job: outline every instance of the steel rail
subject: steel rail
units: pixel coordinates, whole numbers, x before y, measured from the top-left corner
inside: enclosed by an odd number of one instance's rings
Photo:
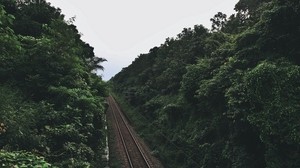
[[[138,149],[144,161],[148,168],[151,168],[152,167],[149,162],[143,151],[141,146],[139,144],[137,140],[133,134],[127,123],[124,118],[124,116],[123,116],[121,111],[117,105],[117,104],[113,97],[111,95],[110,97],[110,98],[113,103],[111,104],[114,104],[117,112],[120,116],[122,121],[126,127],[130,135],[134,142],[134,143]],[[114,112],[113,114],[118,126],[118,130],[120,131],[119,124],[118,123]],[[129,158],[127,159],[130,159],[130,163],[131,161],[131,159],[129,154],[128,151],[125,152],[128,153]],[[123,144],[124,146],[125,142],[123,138],[124,144]],[[119,134],[123,134],[120,132],[119,132]],[[127,147],[126,148],[125,150],[127,150]]]
[[[111,102],[110,105],[111,103],[111,108],[113,115],[113,116],[115,120],[118,131],[119,134],[122,142],[122,144],[124,148],[126,155],[130,168],[133,168],[133,165],[129,154],[128,151],[127,147],[125,142],[121,131],[120,128],[118,121],[114,112],[116,110],[114,109],[113,108],[113,101],[111,99],[113,98],[109,97],[109,101]]]

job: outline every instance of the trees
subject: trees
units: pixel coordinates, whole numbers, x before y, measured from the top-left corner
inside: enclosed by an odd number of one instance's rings
[[[23,164],[34,165],[38,164],[46,167],[51,165],[61,167],[73,166],[78,167],[97,167],[102,164],[100,156],[105,141],[104,122],[104,98],[107,94],[106,84],[93,72],[98,68],[104,68],[100,65],[106,59],[95,57],[92,46],[81,40],[78,32],[75,26],[65,22],[59,10],[52,7],[45,1],[24,1],[20,2],[8,1],[0,1],[0,46],[1,50],[0,57],[0,85],[0,123],[5,126],[0,133],[0,148],[7,150],[0,152],[6,159],[2,164],[19,166]],[[42,159],[35,156],[43,156],[47,162]],[[4,9],[10,9],[8,14]],[[20,161],[23,157],[24,163]]]
[[[143,55],[137,60],[150,59],[155,61],[149,62],[136,61],[114,77],[112,81],[119,94],[133,88],[139,94],[135,95],[138,100],[134,104],[135,115],[144,115],[150,126],[154,125],[157,131],[153,128],[141,127],[142,133],[160,155],[166,167],[300,167],[299,156],[299,98],[299,50],[297,46],[299,42],[299,1],[267,0],[263,1],[249,0],[241,0],[235,5],[236,13],[227,18],[223,13],[218,13],[212,18],[213,24],[213,31],[209,32],[197,25],[194,29],[185,29],[175,38],[168,38],[165,43],[148,54]],[[143,80],[136,82],[140,76]]]
[[[214,15],[214,17],[209,20],[212,22],[212,29],[210,30],[215,31],[219,31],[226,25],[227,19],[227,15],[222,13],[223,12],[218,12],[218,13]]]

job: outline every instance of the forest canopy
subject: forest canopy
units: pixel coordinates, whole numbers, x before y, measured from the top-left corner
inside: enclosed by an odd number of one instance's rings
[[[131,109],[131,115],[139,129],[141,135],[147,140],[155,154],[160,158],[166,167],[203,167],[242,168],[267,167],[272,168],[287,167],[291,168],[300,167],[300,47],[300,2],[296,0],[240,0],[235,7],[236,12],[228,17],[220,11],[211,18],[212,26],[210,30],[198,24],[192,28],[185,28],[176,38],[167,38],[163,45],[152,48],[149,53],[140,55],[134,62],[111,79],[115,92],[126,101]]]
[[[104,68],[100,65],[106,59],[95,57],[94,48],[82,40],[76,26],[66,20],[59,9],[53,7],[44,0],[33,1],[29,0],[22,1],[8,0],[0,0],[0,102],[0,167],[13,167],[17,166],[33,167],[37,166],[48,167],[67,167],[71,165],[75,167],[97,167],[103,164],[100,156],[105,144],[104,118],[105,104],[105,98],[107,94],[107,88],[101,77],[96,75],[95,70]]]

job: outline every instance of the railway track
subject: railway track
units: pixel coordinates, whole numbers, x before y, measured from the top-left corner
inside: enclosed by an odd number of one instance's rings
[[[113,97],[109,95],[108,100],[112,113],[115,121],[119,136],[125,152],[126,156],[126,167],[133,168],[151,168],[154,166],[152,166],[150,161],[147,157],[142,147],[139,143],[137,139],[134,135],[124,116]]]

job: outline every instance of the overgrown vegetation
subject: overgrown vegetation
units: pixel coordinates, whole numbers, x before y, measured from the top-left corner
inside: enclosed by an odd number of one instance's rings
[[[103,69],[100,63],[106,60],[95,56],[91,46],[80,39],[80,34],[72,23],[72,20],[66,22],[60,11],[43,0],[31,1],[0,0],[0,102],[0,150],[0,167],[32,167],[36,166],[45,167],[55,166],[60,167],[101,167],[101,154],[105,139],[105,133],[103,127],[104,122],[103,117],[105,108],[104,99],[107,95],[106,84],[94,73],[98,69]]]
[[[300,58],[300,4],[298,0],[240,0],[235,7],[236,13],[228,17],[220,12],[212,18],[212,31],[198,25],[191,29],[185,29],[175,38],[169,38],[161,46],[152,48],[149,53],[140,55],[133,63],[111,79],[116,93],[126,98],[127,102],[133,107],[135,112],[143,115],[148,122],[148,127],[141,126],[141,133],[151,145],[154,152],[159,156],[166,167],[199,167],[246,168],[267,167],[272,168],[287,167],[291,168],[300,167]]]

